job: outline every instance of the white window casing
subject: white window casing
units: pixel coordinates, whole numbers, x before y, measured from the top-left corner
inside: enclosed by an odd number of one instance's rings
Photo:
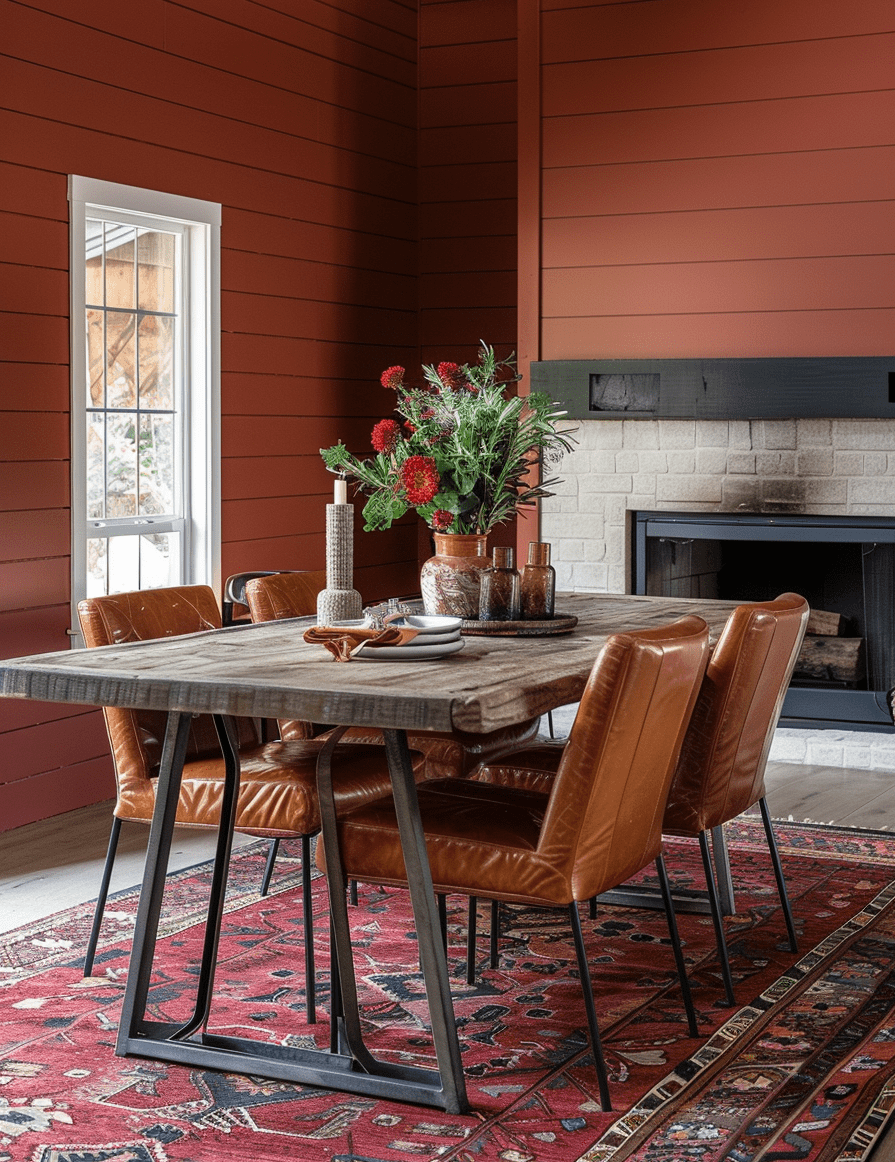
[[[207,583],[220,593],[220,204],[76,176],[69,177],[70,225],[71,324],[72,642],[82,646],[77,619],[76,603],[87,594],[88,541],[107,546],[107,577],[113,545],[144,544],[143,538],[171,533],[181,553],[179,570],[172,562],[171,584]],[[93,231],[103,222],[99,250],[108,251],[109,232],[120,224],[123,231],[136,227],[133,237],[156,230],[170,236],[179,256],[175,289],[176,315],[167,320],[176,339],[177,422],[173,444],[174,485],[181,481],[182,495],[174,499],[175,510],[152,517],[135,511],[132,516],[98,520],[88,514],[88,407],[87,301],[86,297],[88,221]],[[94,311],[104,329],[114,314],[111,307],[106,315]],[[97,409],[108,418],[117,413],[105,410]],[[133,316],[140,317],[135,302]]]

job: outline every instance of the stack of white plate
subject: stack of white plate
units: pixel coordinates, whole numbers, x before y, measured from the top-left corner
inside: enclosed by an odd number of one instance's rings
[[[417,630],[416,636],[408,642],[399,646],[370,646],[355,654],[355,661],[398,661],[403,662],[433,660],[448,656],[461,650],[466,645],[461,636],[461,619],[456,617],[419,615],[407,615],[389,622],[390,626]],[[363,622],[341,624],[363,624]]]

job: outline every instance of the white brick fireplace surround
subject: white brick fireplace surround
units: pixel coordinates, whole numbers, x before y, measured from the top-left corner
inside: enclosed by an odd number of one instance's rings
[[[895,516],[895,421],[866,419],[705,420],[645,419],[580,421],[575,450],[564,458],[554,496],[542,501],[541,537],[551,543],[558,589],[600,592],[632,592],[629,512],[637,510],[708,512],[800,512],[818,515]],[[779,729],[770,756],[779,761],[895,771],[895,734],[837,730]]]

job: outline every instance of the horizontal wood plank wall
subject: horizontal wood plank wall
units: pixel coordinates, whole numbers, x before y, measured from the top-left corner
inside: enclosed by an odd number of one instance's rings
[[[516,0],[420,0],[420,125],[419,148],[420,232],[419,329],[421,362],[475,362],[481,339],[494,346],[501,357],[517,350],[516,270],[517,90]],[[490,544],[515,544],[512,524],[495,529]],[[424,526],[420,529],[420,555],[423,560],[433,551]]]
[[[222,248],[223,575],[256,568],[319,568],[323,564],[325,505],[333,493],[317,449],[341,438],[362,451],[373,423],[393,402],[377,380],[384,365],[417,358],[417,0],[154,0],[74,6],[66,0],[0,1],[0,144],[0,631],[0,653],[6,657],[66,648],[69,619],[69,367],[67,174],[73,173],[220,202],[223,207]],[[101,716],[93,710],[0,702],[0,830],[109,797],[114,788]],[[416,577],[416,528],[356,537],[356,585],[369,600],[410,588]]]
[[[637,3],[542,0],[543,278],[542,358],[890,355],[895,314],[895,188],[895,10],[887,0],[844,5],[834,0],[756,0],[731,6],[707,0],[643,0]]]
[[[475,359],[480,339],[493,344],[503,356],[516,349],[516,0],[420,0],[420,343],[423,362],[446,359],[460,362]]]

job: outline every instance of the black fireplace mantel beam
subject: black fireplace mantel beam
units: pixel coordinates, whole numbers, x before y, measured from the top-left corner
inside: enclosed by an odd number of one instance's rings
[[[885,357],[746,358],[617,360],[606,359],[541,361],[531,364],[531,389],[545,392],[566,408],[570,417],[581,420],[677,418],[713,419],[794,418],[895,418],[895,356]]]

